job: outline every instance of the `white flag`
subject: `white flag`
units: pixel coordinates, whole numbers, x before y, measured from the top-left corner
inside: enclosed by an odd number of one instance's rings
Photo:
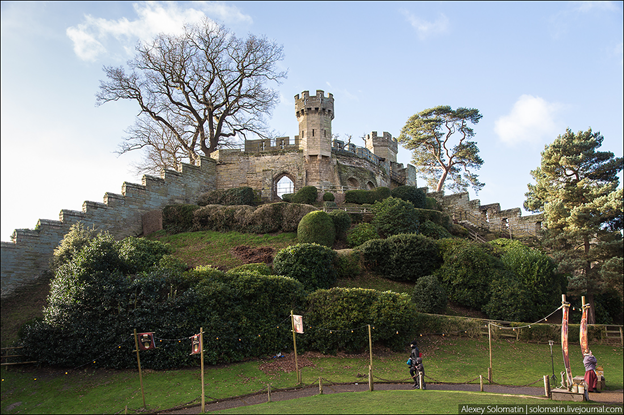
[[[302,316],[300,315],[293,315],[294,328],[296,333],[304,333],[303,327]]]

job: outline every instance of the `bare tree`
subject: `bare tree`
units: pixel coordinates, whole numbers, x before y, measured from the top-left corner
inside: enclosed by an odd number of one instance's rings
[[[199,25],[186,26],[182,35],[159,35],[151,43],[138,45],[136,57],[128,62],[131,72],[127,74],[123,68],[103,67],[107,80],[101,82],[96,98],[97,105],[124,99],[137,102],[140,108],[139,121],[129,132],[130,136],[120,148],[121,153],[143,148],[149,151],[144,163],[150,164],[150,154],[157,159],[180,160],[180,154],[194,164],[199,159],[199,150],[206,156],[236,138],[244,138],[249,134],[267,138],[267,131],[263,117],[270,114],[278,98],[278,92],[266,85],[272,81],[279,83],[287,74],[277,69],[277,62],[283,59],[283,47],[271,41],[251,35],[241,40],[226,29],[206,19]],[[147,124],[145,116],[156,123]],[[160,132],[160,139],[155,139],[155,132]]]

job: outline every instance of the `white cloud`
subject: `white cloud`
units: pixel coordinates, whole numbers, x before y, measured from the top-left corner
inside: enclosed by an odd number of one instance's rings
[[[553,140],[561,129],[560,123],[556,120],[555,116],[562,106],[556,103],[549,103],[542,98],[526,94],[521,96],[516,102],[508,115],[505,115],[496,120],[494,129],[500,140],[509,145],[513,146],[524,143],[528,143],[533,144],[542,142],[544,140]]]
[[[137,40],[146,41],[161,33],[172,34],[177,34],[181,33],[185,24],[194,24],[211,17],[229,23],[239,22],[252,23],[251,17],[240,12],[238,8],[224,3],[202,2],[192,4],[198,8],[184,8],[173,2],[146,2],[132,4],[137,16],[134,21],[124,17],[116,20],[111,20],[85,15],[85,22],[67,29],[66,34],[74,44],[74,50],[79,58],[88,61],[94,61],[98,56],[107,52],[105,45],[110,36],[119,42],[124,51],[128,54],[132,54]]]
[[[407,20],[416,31],[420,39],[423,40],[432,35],[448,33],[449,27],[449,20],[443,13],[433,22],[422,19],[406,10],[401,10],[401,13],[405,16]]]

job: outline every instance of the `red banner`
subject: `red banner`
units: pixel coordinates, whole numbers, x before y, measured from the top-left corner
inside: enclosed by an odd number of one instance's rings
[[[568,386],[572,386],[572,376],[569,358],[568,341],[568,333],[569,311],[569,304],[564,304],[562,308],[562,329],[561,340],[563,357],[566,375]]]
[[[192,341],[192,350],[191,355],[198,354],[200,354],[202,349],[201,338],[200,334],[197,334],[191,337]]]
[[[138,336],[138,341],[139,349],[144,351],[146,350],[150,350],[155,348],[155,344],[153,334],[153,332],[149,332],[145,333],[139,333]]]
[[[589,304],[582,308],[582,316],[580,324],[580,332],[579,330],[580,337],[580,343],[581,349],[583,356],[589,352],[587,332],[587,319]]]

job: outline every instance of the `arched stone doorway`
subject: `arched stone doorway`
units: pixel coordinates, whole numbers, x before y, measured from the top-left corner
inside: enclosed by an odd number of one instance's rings
[[[367,184],[367,189],[369,190],[373,190],[377,187],[375,185],[372,181],[368,181]]]
[[[352,189],[358,189],[360,188],[360,184],[358,180],[352,177],[347,180],[347,182],[348,186]]]
[[[274,178],[272,187],[273,191],[272,190],[273,195],[272,199],[275,200],[280,197],[284,194],[293,193],[295,192],[294,177],[290,174],[286,172],[282,172]]]

